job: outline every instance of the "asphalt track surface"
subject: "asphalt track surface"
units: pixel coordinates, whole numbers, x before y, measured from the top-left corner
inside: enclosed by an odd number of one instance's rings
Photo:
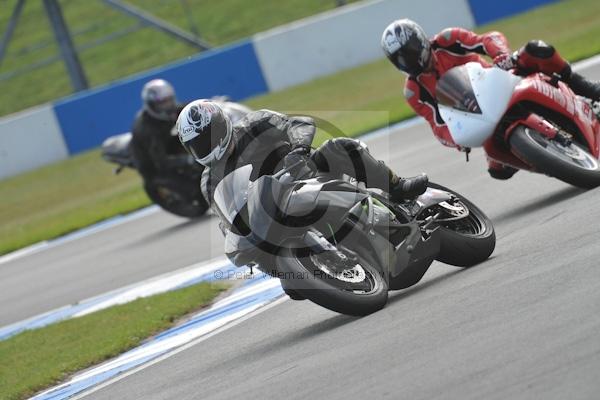
[[[98,390],[85,398],[94,399],[135,398],[155,399],[190,398],[372,398],[443,399],[450,398],[498,398],[595,399],[600,389],[600,274],[599,189],[584,191],[550,178],[521,171],[506,183],[489,179],[482,151],[475,151],[467,165],[462,154],[440,146],[423,124],[369,140],[370,151],[405,176],[426,171],[433,181],[447,185],[475,202],[494,220],[498,241],[491,260],[469,269],[458,269],[435,262],[423,280],[412,288],[392,293],[386,309],[361,319],[339,315],[307,302],[286,301],[164,360]],[[190,222],[160,212],[0,266],[0,326],[166,272],[221,255],[223,242],[214,218]],[[587,75],[600,79],[600,70],[585,71]]]

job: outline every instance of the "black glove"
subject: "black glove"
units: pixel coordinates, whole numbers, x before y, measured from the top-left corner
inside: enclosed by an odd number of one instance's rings
[[[297,171],[306,165],[306,160],[307,162],[311,150],[309,146],[300,145],[292,149],[284,158],[284,166],[287,170],[293,167],[293,170],[290,170],[290,173]]]

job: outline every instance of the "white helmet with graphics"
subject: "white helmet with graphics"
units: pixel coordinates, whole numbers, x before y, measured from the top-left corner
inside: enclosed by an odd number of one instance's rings
[[[216,160],[220,160],[232,145],[232,125],[230,120],[218,104],[209,100],[202,99],[191,102],[180,113],[176,123],[176,127],[181,143],[197,162],[205,166],[209,165]]]
[[[144,109],[149,115],[157,119],[168,121],[174,121],[177,116],[176,112],[177,108],[175,92],[173,86],[168,82],[162,79],[155,79],[146,83],[143,88],[141,95]]]
[[[381,41],[381,45],[384,52],[390,61],[400,70],[412,76],[415,76],[429,69],[431,65],[432,53],[430,41],[422,28],[418,24],[411,20],[407,19],[401,19],[393,22],[384,30]]]

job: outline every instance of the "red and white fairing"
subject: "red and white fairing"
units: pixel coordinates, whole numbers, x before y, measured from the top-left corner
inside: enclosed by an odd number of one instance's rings
[[[464,147],[484,147],[489,158],[514,167],[530,169],[510,152],[500,148],[492,138],[499,125],[506,117],[507,112],[516,104],[536,104],[562,115],[574,123],[587,143],[590,153],[598,159],[600,152],[600,124],[589,104],[582,98],[574,94],[568,86],[560,81],[551,83],[551,78],[541,73],[533,74],[523,78],[498,68],[487,68],[477,63],[469,63],[450,69],[439,81],[436,92],[440,114],[446,123],[455,143]],[[533,112],[527,116],[513,122],[501,133],[507,141],[514,129],[518,124],[527,126],[550,138],[554,137],[558,131],[555,126]]]
[[[464,147],[481,147],[484,143],[494,132],[509,106],[516,88],[522,79],[506,71],[496,68],[485,68],[478,63],[473,62],[448,70],[449,74],[460,72],[469,81],[479,107],[479,112],[464,111],[451,106],[440,103],[438,105],[440,113],[449,129],[455,143]],[[457,96],[461,96],[465,93],[456,93]]]

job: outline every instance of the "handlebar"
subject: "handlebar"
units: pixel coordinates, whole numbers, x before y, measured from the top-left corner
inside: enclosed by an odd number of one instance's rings
[[[306,160],[302,159],[304,160],[299,160],[299,161],[295,163],[290,166],[282,168],[281,170],[271,176],[273,176],[273,178],[277,179],[281,178],[284,174],[288,173],[296,167],[300,165],[301,164],[306,163]]]

